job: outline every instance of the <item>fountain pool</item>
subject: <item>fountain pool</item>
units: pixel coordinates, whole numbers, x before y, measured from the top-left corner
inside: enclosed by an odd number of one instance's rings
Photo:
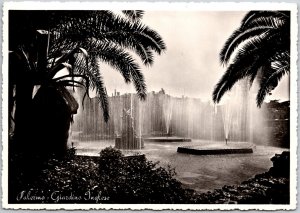
[[[235,185],[249,179],[257,174],[265,172],[273,165],[270,159],[275,154],[279,154],[286,149],[258,144],[272,144],[269,135],[270,130],[269,119],[263,109],[256,109],[255,99],[246,82],[240,82],[225,102],[218,105],[197,98],[179,97],[173,97],[163,92],[153,92],[148,94],[146,101],[140,101],[137,96],[132,94],[116,95],[109,98],[111,118],[106,124],[103,120],[98,102],[94,99],[86,103],[85,109],[89,110],[79,112],[75,117],[71,132],[70,142],[74,142],[78,155],[85,155],[98,156],[101,150],[110,146],[115,147],[115,137],[124,135],[129,137],[125,141],[126,147],[118,147],[125,155],[144,154],[150,161],[159,161],[161,166],[167,167],[169,164],[177,173],[176,178],[187,187],[202,192],[220,188],[226,185]],[[178,147],[187,147],[199,150],[204,149],[208,150],[221,148],[232,153],[228,155],[218,155],[221,153],[210,153],[211,155],[193,155],[188,152],[183,153],[177,152]],[[127,120],[125,129],[122,115],[125,108],[131,120]],[[232,152],[232,147],[239,149],[241,145],[246,147],[246,152],[240,153]],[[130,140],[135,137],[143,140]]]
[[[151,142],[189,142],[193,141],[189,138],[179,137],[173,136],[169,136],[171,137],[150,137],[144,138],[144,141]]]
[[[128,154],[138,153],[146,155],[147,159],[155,162],[160,161],[159,165],[165,167],[169,165],[176,170],[176,177],[185,187],[193,189],[200,192],[205,192],[222,187],[225,185],[236,185],[260,173],[266,172],[272,165],[270,159],[274,154],[278,154],[287,149],[268,146],[257,146],[253,148],[253,153],[251,154],[214,155],[194,155],[179,153],[177,151],[177,147],[186,145],[186,142],[174,142],[170,143],[158,142],[145,142],[145,149],[130,151],[131,150],[122,151],[125,155]],[[106,147],[114,146],[115,140],[74,141],[74,146],[76,147],[78,156],[79,155],[99,156],[99,152]],[[220,145],[216,143],[224,144],[224,141],[217,142],[213,142],[206,140],[194,140],[188,144],[194,146],[209,146]]]

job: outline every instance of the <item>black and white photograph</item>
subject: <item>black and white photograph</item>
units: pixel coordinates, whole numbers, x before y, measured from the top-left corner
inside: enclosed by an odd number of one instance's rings
[[[15,209],[129,209],[227,210],[231,209],[250,210],[291,210],[296,208],[297,127],[297,5],[292,3],[157,3],[36,2],[5,2],[3,10],[2,119],[2,163],[2,208]]]

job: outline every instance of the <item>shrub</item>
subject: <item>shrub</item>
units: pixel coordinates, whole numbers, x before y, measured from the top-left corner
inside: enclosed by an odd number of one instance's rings
[[[186,201],[185,190],[182,188],[181,183],[174,178],[175,173],[174,169],[168,168],[166,169],[158,166],[158,162],[156,163],[147,160],[144,155],[127,157],[124,157],[119,150],[114,149],[110,147],[101,151],[99,162],[99,170],[100,176],[105,177],[107,187],[105,194],[109,194],[110,198],[110,202],[117,203],[181,203]]]
[[[72,148],[67,149],[65,157],[65,159],[70,160],[75,158],[76,152],[76,148],[74,147],[70,147]]]
[[[106,172],[114,171],[116,171],[111,169],[116,167],[121,169],[122,165],[122,158],[124,157],[120,150],[115,149],[111,147],[109,147],[104,149],[100,152],[100,156],[98,161],[99,167],[99,169]]]

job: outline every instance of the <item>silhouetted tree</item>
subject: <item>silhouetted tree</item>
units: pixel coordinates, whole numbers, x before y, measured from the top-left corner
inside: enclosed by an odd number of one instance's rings
[[[108,11],[19,11],[10,10],[9,15],[9,101],[10,105],[9,109],[11,114],[15,110],[15,115],[11,116],[15,123],[14,137],[18,151],[27,155],[45,157],[45,154],[54,154],[63,155],[66,145],[72,114],[76,113],[78,107],[77,103],[67,88],[84,87],[87,95],[90,89],[96,90],[105,121],[109,119],[108,103],[106,90],[102,79],[100,61],[105,62],[120,72],[126,83],[133,82],[138,95],[143,100],[146,96],[146,86],[140,65],[131,54],[135,52],[145,66],[152,65],[155,53],[161,54],[166,48],[162,39],[158,33],[141,23],[143,11],[123,11],[124,16]]]
[[[216,86],[213,92],[213,101],[218,103],[226,91],[231,89],[235,83],[244,78],[246,78],[252,83],[256,77],[259,81],[259,90],[256,98],[258,107],[260,107],[266,95],[275,88],[282,77],[290,72],[290,11],[251,11],[244,17],[239,28],[229,37],[220,53],[220,57],[221,63],[228,66],[226,71]]]

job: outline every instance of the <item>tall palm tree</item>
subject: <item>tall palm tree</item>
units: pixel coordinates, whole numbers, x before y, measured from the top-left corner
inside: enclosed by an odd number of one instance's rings
[[[246,14],[241,23],[241,26],[229,37],[220,53],[220,60],[223,65],[228,65],[226,72],[224,74],[215,87],[213,93],[213,101],[217,103],[220,101],[225,92],[229,91],[235,83],[244,78],[247,78],[251,85],[256,77],[259,82],[259,90],[256,98],[257,106],[261,106],[266,95],[272,91],[277,85],[281,78],[290,71],[290,11],[251,11]]]
[[[138,94],[141,99],[146,98],[146,86],[140,65],[133,56],[132,52],[136,53],[144,65],[149,66],[153,64],[154,53],[161,54],[167,47],[158,33],[141,23],[143,11],[133,11],[127,10],[122,12],[125,16],[117,15],[110,11],[9,11],[9,38],[10,64],[9,68],[10,78],[10,111],[16,104],[16,114],[15,118],[17,141],[25,140],[26,136],[32,139],[32,134],[38,134],[32,126],[48,129],[49,134],[56,125],[52,123],[48,124],[37,113],[44,114],[53,107],[49,102],[59,104],[66,101],[69,106],[62,114],[70,114],[62,123],[67,123],[62,128],[68,131],[71,114],[76,112],[77,107],[74,99],[65,88],[70,87],[83,86],[86,90],[87,96],[89,89],[96,89],[105,120],[109,119],[107,95],[101,74],[101,68],[100,61],[107,63],[120,72],[126,83],[133,82]],[[68,74],[56,78],[59,72],[64,69],[68,69]],[[34,144],[36,147],[38,140],[48,140],[40,135]],[[34,88],[38,84],[40,88],[34,97]],[[36,125],[33,118],[44,123]],[[61,96],[60,101],[55,100],[57,96]],[[44,106],[47,110],[40,111]],[[48,97],[53,97],[52,102]],[[53,115],[46,118],[52,119]],[[59,120],[62,116],[56,116]],[[63,136],[65,142],[66,135]]]

